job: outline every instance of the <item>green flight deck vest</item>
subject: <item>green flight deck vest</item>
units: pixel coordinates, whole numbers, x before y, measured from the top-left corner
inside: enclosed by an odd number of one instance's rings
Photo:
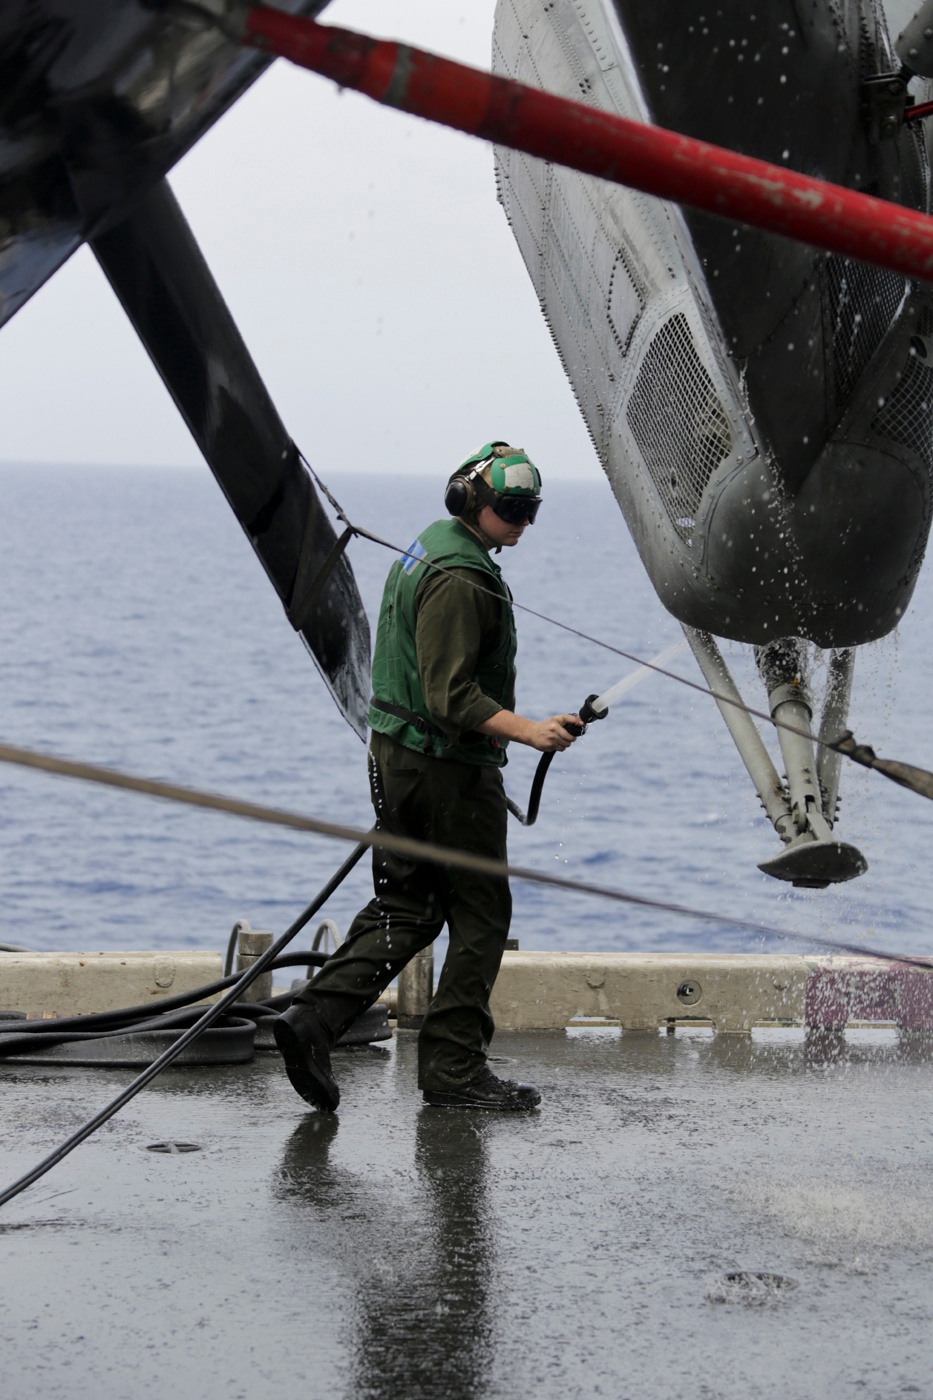
[[[372,702],[369,713],[369,726],[408,748],[440,758],[475,764],[503,766],[507,741],[475,734],[455,742],[437,729],[427,708],[421,684],[415,643],[418,589],[432,572],[425,560],[445,568],[468,568],[484,575],[485,585],[502,596],[500,631],[493,651],[478,658],[473,678],[483,693],[508,710],[514,708],[516,634],[510,596],[499,569],[476,537],[453,518],[430,524],[389,571],[379,615],[372,671],[374,699],[403,711],[405,715],[385,712]]]

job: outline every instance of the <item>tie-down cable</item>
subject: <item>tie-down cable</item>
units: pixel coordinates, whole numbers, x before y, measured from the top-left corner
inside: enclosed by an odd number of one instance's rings
[[[899,785],[933,801],[933,772],[901,761],[879,758],[871,746],[859,743],[848,729],[833,740],[828,740],[749,705],[734,696],[725,694],[670,670],[662,662],[663,653],[653,660],[647,660],[614,644],[593,636],[577,627],[512,599],[511,607],[544,623],[556,627],[579,639],[674,681],[716,701],[743,711],[751,717],[810,741],[819,746],[833,751],[864,767],[875,770]],[[345,533],[367,540],[403,557],[409,557],[409,551],[353,522],[303,454],[298,455],[346,528]],[[553,755],[544,754],[536,772],[527,816],[510,800],[510,809],[525,826],[534,822],[548,763]],[[418,562],[437,572],[499,600],[503,595],[479,581],[457,574],[421,556]],[[601,705],[602,696],[590,694],[578,711],[582,726],[606,717],[609,707]],[[602,693],[607,697],[630,678]]]

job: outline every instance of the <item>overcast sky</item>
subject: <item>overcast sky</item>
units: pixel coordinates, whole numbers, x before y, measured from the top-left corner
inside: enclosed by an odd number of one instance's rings
[[[598,477],[602,474],[495,193],[491,147],[384,108],[279,60],[175,169],[169,178],[287,427],[307,455],[350,471],[445,471],[490,436],[524,445],[546,475]],[[91,254],[82,248],[0,333],[0,382],[4,387],[0,460],[199,465],[201,457]],[[323,19],[393,39],[397,37],[488,69],[495,0],[334,0]]]

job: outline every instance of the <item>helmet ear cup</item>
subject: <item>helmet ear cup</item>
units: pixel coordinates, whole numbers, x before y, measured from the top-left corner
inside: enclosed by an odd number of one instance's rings
[[[462,475],[456,474],[448,483],[445,491],[444,500],[445,507],[451,516],[461,516],[470,509],[474,499],[474,493],[471,481]]]

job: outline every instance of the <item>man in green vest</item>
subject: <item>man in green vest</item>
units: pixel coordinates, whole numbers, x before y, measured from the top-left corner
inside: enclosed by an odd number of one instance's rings
[[[579,731],[579,717],[565,713],[537,722],[514,713],[516,635],[510,593],[490,552],[516,546],[540,506],[541,475],[522,450],[491,441],[461,465],[448,482],[444,502],[451,517],[429,525],[390,570],[382,599],[374,653],[369,768],[377,825],[387,831],[505,861],[507,810],[501,772],[510,740],[546,753],[567,749]],[[498,1079],[486,1065],[494,1027],[488,1002],[509,931],[512,901],[507,880],[420,862],[373,849],[374,897],[353,921],[346,940],[274,1025],[292,1087],[307,1101],[326,1113],[337,1109],[340,1094],[330,1067],[330,1048],[417,952],[429,945],[447,923],[450,944],[439,983],[419,1034],[419,1083],[426,1103],[434,1106],[528,1111],[541,1100],[534,1086]]]

